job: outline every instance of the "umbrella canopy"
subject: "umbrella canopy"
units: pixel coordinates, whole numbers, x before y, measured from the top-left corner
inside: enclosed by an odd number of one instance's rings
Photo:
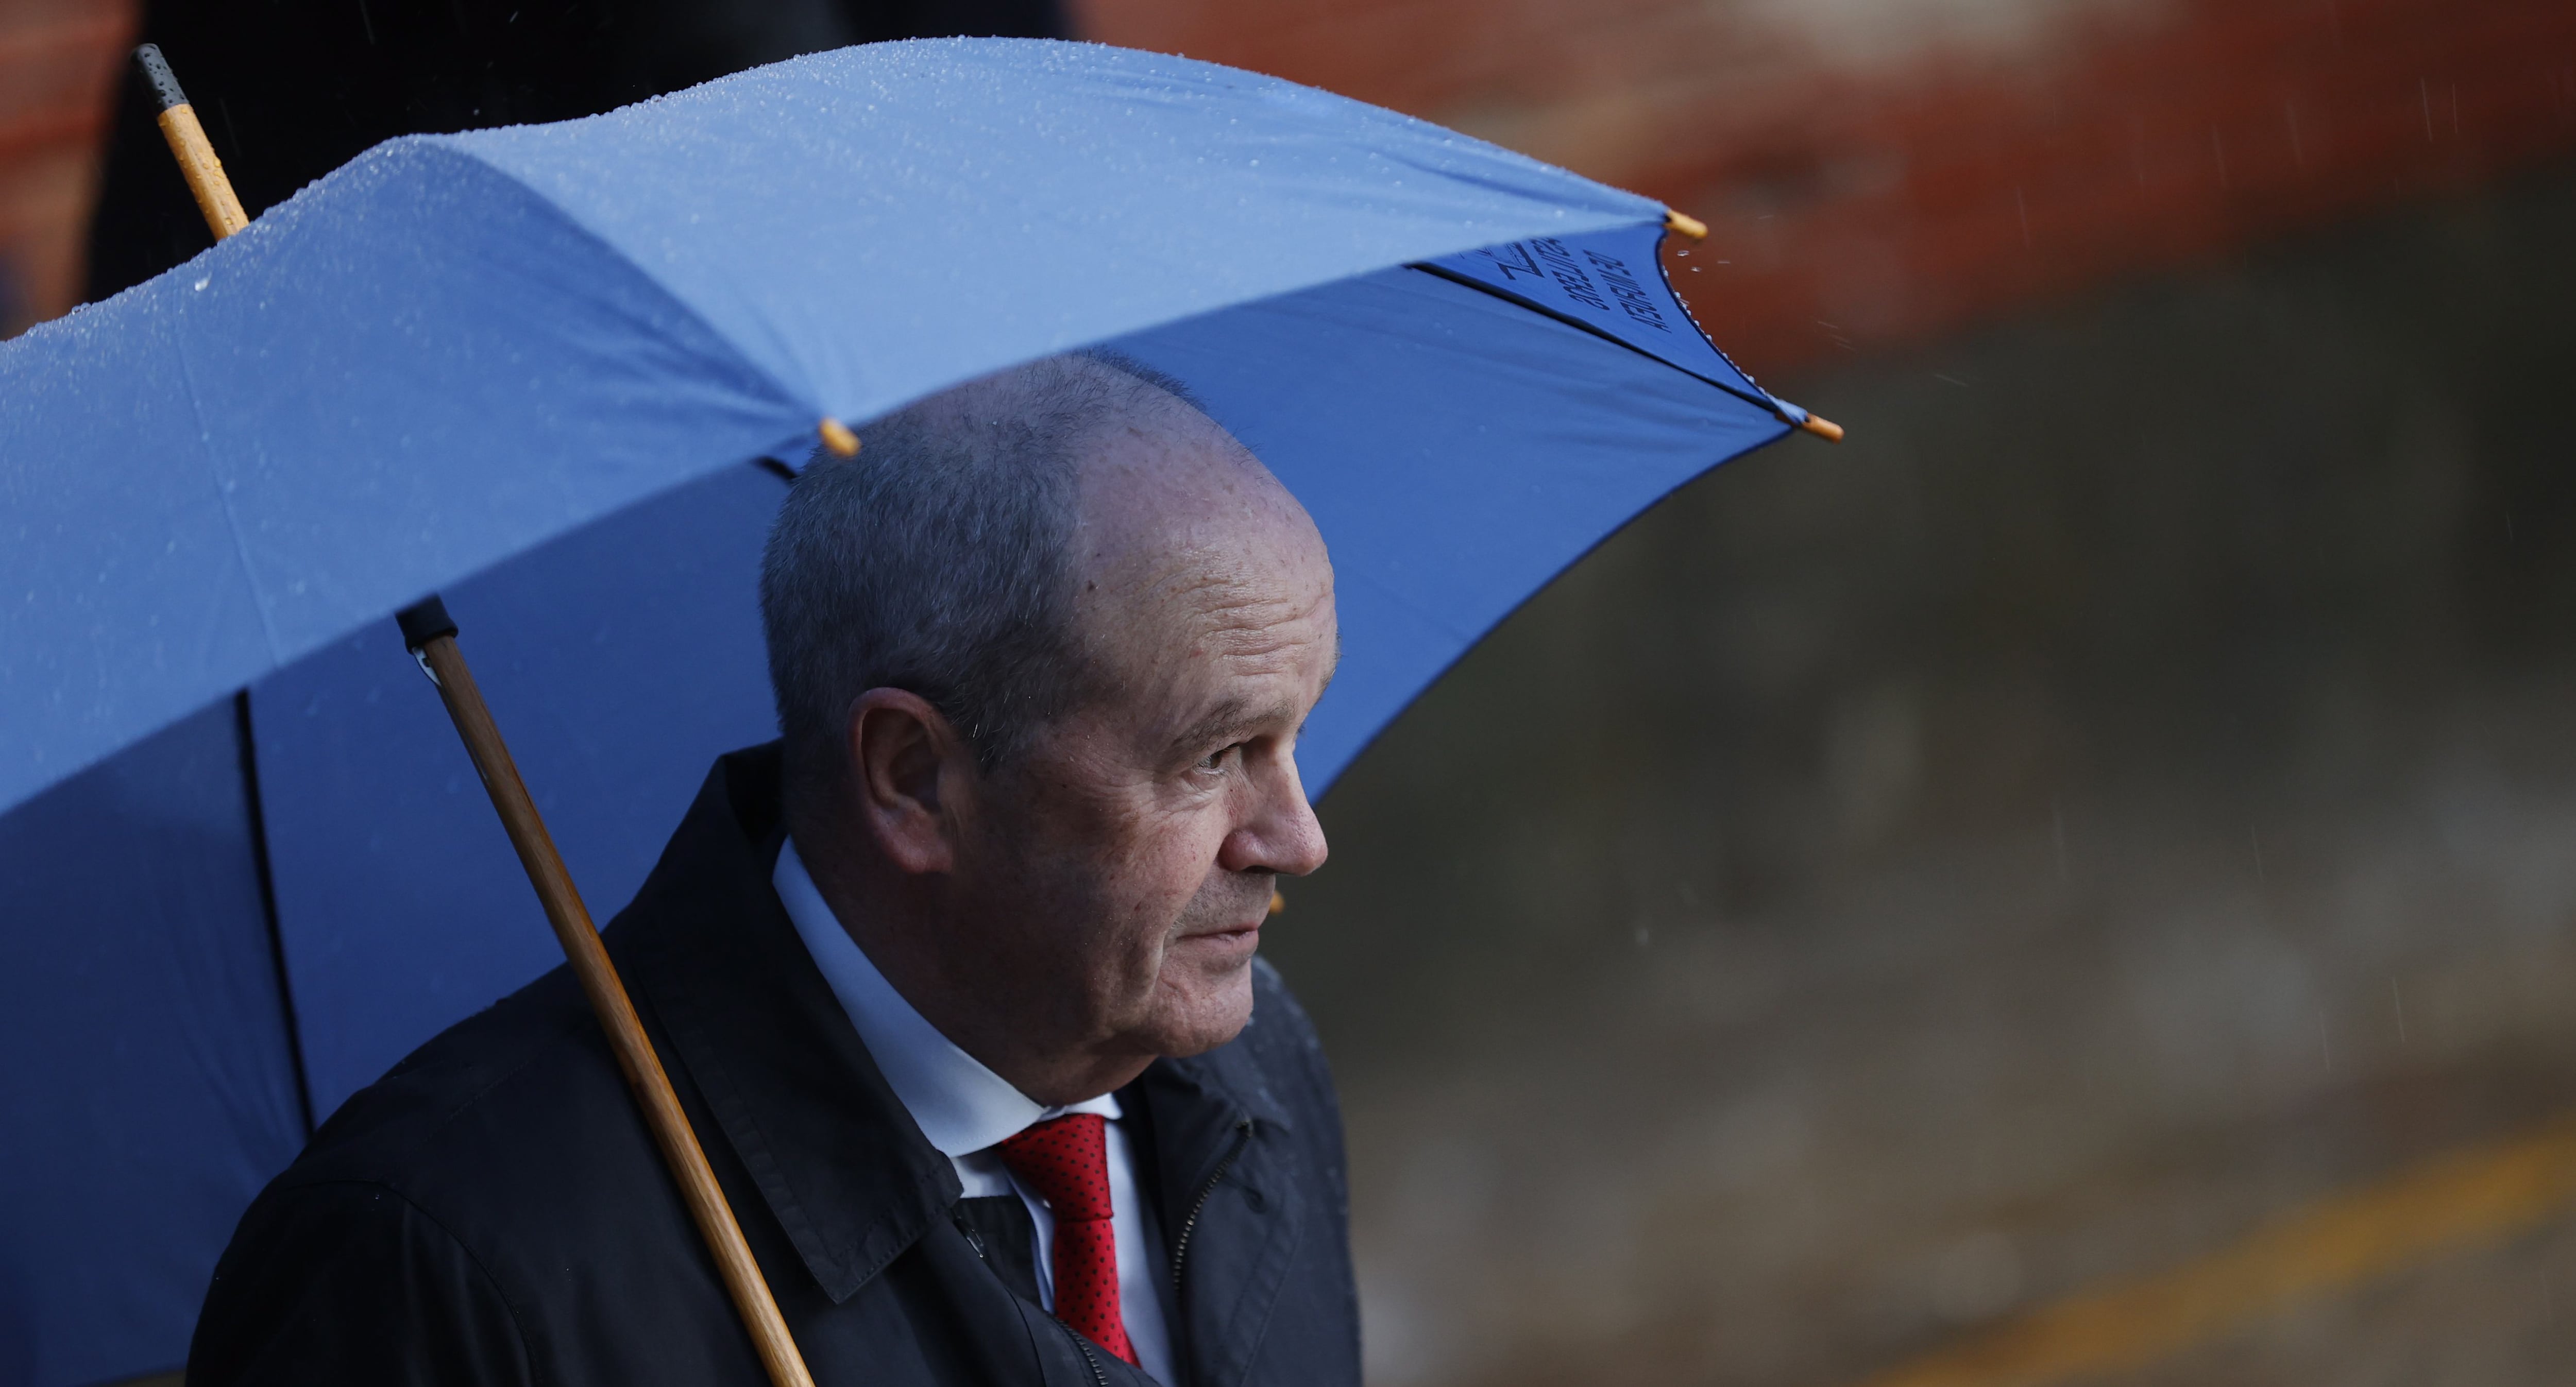
[[[944,387],[1049,353],[1108,342],[1185,380],[1309,507],[1336,558],[1345,657],[1300,754],[1318,791],[1438,672],[1549,577],[1668,490],[1804,418],[1735,371],[1693,327],[1657,268],[1662,207],[1432,126],[1308,89],[1206,64],[1077,44],[925,41],[817,54],[587,121],[389,142],[182,268],[0,348],[0,872],[11,895],[0,939],[0,1377],[49,1386],[174,1365],[214,1256],[247,1199],[339,1102],[419,1041],[551,965],[553,950],[454,735],[385,615],[442,589],[572,868],[600,907],[631,894],[712,755],[773,733],[752,594],[756,553],[782,484],[754,458],[802,459],[824,418],[861,422]]]

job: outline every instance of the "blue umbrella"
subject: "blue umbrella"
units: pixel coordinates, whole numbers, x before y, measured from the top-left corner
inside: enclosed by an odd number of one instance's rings
[[[419,1041],[552,965],[554,952],[445,715],[385,616],[435,589],[467,627],[481,678],[585,893],[605,907],[631,894],[713,754],[773,735],[752,597],[754,559],[785,470],[833,430],[1018,361],[1106,342],[1187,381],[1308,505],[1336,557],[1343,671],[1309,725],[1300,758],[1319,793],[1392,716],[1497,620],[1593,544],[1684,480],[1812,420],[1757,387],[1705,341],[1660,274],[1663,207],[1419,121],[1239,70],[1094,46],[991,40],[894,43],[794,60],[587,121],[389,141],[181,268],[0,348],[0,1036],[0,1378],[51,1387],[174,1365],[215,1255],[247,1200],[339,1102]]]

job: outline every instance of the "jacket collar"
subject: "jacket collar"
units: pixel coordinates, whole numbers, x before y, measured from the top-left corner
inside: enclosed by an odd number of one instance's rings
[[[845,1300],[914,1242],[962,1193],[951,1162],[930,1146],[888,1086],[804,947],[769,881],[769,871],[781,836],[780,756],[776,743],[721,757],[639,895],[609,928],[612,948],[631,955],[630,975],[727,1141],[818,1284],[835,1304]]]

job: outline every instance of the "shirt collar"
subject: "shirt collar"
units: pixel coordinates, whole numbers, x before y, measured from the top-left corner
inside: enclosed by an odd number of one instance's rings
[[[1038,1122],[1068,1113],[1093,1113],[1113,1120],[1122,1114],[1114,1093],[1055,1109],[1036,1102],[959,1047],[930,1023],[890,984],[845,929],[812,880],[791,838],[783,843],[771,881],[804,944],[888,1084],[932,1146],[951,1159],[989,1148]]]

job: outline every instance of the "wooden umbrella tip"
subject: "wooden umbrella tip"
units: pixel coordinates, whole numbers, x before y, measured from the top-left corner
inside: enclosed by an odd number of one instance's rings
[[[1285,907],[1284,896],[1279,892],[1275,890],[1270,900],[1267,913],[1271,915],[1275,915],[1283,911]]]
[[[1797,424],[1800,429],[1834,443],[1842,442],[1846,433],[1841,426],[1819,416],[1809,414]]]
[[[857,455],[861,447],[860,439],[849,427],[835,418],[827,416],[820,420],[817,430],[823,444],[835,455],[846,458]]]
[[[1665,228],[1693,240],[1704,240],[1708,234],[1708,227],[1703,221],[1675,210],[1667,209]]]

